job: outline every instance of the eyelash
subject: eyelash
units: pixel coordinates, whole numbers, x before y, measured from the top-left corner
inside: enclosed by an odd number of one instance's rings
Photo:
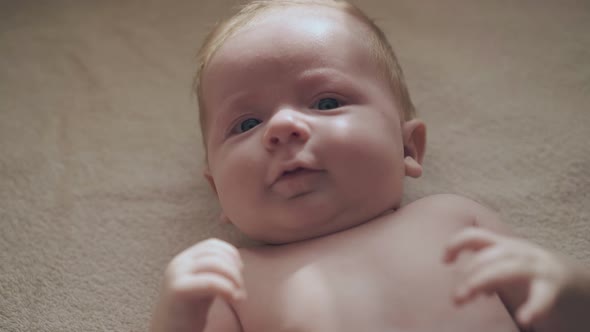
[[[259,120],[251,114],[248,114],[248,115],[240,117],[238,120],[234,121],[230,127],[226,136],[228,137],[230,136],[239,135],[244,133],[250,130],[248,130],[241,132],[240,130],[240,126],[245,122],[249,120],[256,120],[260,122],[255,126],[263,122]],[[256,126],[252,127],[253,128]]]

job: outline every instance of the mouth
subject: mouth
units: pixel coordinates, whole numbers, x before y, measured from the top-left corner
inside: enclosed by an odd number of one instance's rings
[[[306,172],[312,171],[309,169],[307,169],[303,167],[298,167],[296,168],[291,170],[287,170],[282,173],[279,178],[289,177]]]
[[[287,180],[294,179],[304,176],[319,172],[320,170],[312,168],[307,167],[306,165],[302,165],[302,163],[292,164],[275,173],[275,175],[271,184],[272,186],[278,182],[283,182],[283,180]]]
[[[275,178],[275,180],[270,187],[273,192],[284,198],[290,199],[297,198],[314,191],[318,188],[318,184],[322,179],[317,177],[324,171],[317,169],[307,168],[303,166],[293,165],[295,166],[286,168]]]

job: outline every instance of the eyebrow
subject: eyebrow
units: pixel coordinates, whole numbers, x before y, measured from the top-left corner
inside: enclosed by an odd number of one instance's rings
[[[224,99],[219,107],[220,111],[216,112],[215,116],[213,116],[214,122],[213,120],[212,126],[219,122],[221,122],[227,118],[231,118],[234,114],[239,112],[241,110],[233,106],[249,98],[250,93],[246,91],[240,91],[230,95],[229,97]]]
[[[312,92],[318,90],[328,90],[320,92],[328,92],[340,94],[356,100],[361,97],[358,92],[362,89],[362,81],[356,78],[350,73],[328,68],[322,68],[309,71],[304,73],[298,78],[297,87],[303,93],[308,95]]]
[[[349,82],[353,81],[350,75],[344,74],[340,71],[328,68],[321,68],[308,71],[300,75],[297,81],[297,85],[304,88],[311,85],[313,86],[330,85],[339,85],[343,82]]]

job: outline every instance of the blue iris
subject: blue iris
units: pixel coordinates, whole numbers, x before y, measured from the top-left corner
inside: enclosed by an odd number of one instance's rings
[[[319,100],[317,104],[317,108],[320,110],[329,110],[337,108],[341,106],[341,105],[339,101],[333,98],[324,98],[320,100]]]
[[[245,132],[257,126],[257,125],[261,123],[261,121],[257,119],[252,118],[248,118],[240,123],[240,132]]]

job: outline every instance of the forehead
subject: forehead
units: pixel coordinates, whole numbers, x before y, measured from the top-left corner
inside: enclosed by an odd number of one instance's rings
[[[241,28],[231,39],[238,39],[258,36],[260,39],[265,40],[271,39],[273,43],[280,42],[285,45],[290,40],[294,42],[305,40],[326,41],[330,38],[347,37],[357,36],[362,26],[356,18],[341,9],[319,5],[293,5],[281,7],[272,7],[264,10],[257,14],[251,21]],[[361,41],[362,38],[354,41]]]
[[[261,11],[252,20],[241,27],[226,41],[223,47],[240,46],[240,40],[244,43],[257,42],[277,47],[277,51],[286,46],[298,46],[305,49],[306,46],[315,46],[319,43],[346,38],[348,42],[363,42],[363,25],[354,17],[341,9],[319,5],[291,5],[282,7],[272,7]],[[304,45],[311,41],[312,45]]]
[[[241,74],[256,75],[256,71],[279,72],[305,70],[301,67],[340,67],[350,72],[374,66],[375,62],[371,55],[371,45],[366,37],[370,30],[351,15],[339,9],[323,6],[293,6],[268,9],[257,15],[252,21],[229,37],[213,56],[202,75],[203,95],[210,98],[210,91],[219,88],[216,83],[222,78],[235,77]],[[235,80],[223,81],[224,90],[233,89],[231,82],[239,83]],[[354,67],[350,66],[351,62],[356,63]]]

